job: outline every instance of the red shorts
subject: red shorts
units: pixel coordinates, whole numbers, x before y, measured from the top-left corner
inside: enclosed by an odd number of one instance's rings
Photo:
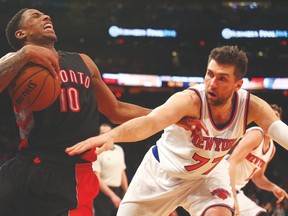
[[[33,215],[50,216],[77,216],[82,215],[89,216],[93,216],[93,200],[99,192],[99,183],[97,177],[93,172],[91,163],[83,163],[71,164],[55,163],[43,160],[39,157],[33,157],[20,154],[11,160],[6,162],[0,169],[0,209],[1,215],[16,215],[29,216]]]

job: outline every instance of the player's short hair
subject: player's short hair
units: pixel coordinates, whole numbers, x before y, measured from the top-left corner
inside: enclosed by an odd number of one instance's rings
[[[243,50],[239,50],[237,46],[231,46],[225,45],[227,46],[223,46],[215,48],[210,52],[208,60],[208,65],[212,59],[216,61],[219,64],[235,65],[235,70],[234,74],[237,81],[241,79],[246,75],[247,71],[248,63],[248,59],[245,52]]]
[[[280,105],[274,104],[270,104],[271,108],[276,111],[280,114],[280,119],[282,119],[282,114],[283,112],[282,107],[278,106]]]
[[[15,32],[21,28],[20,23],[22,18],[22,14],[26,11],[28,10],[28,8],[24,8],[20,10],[11,18],[6,27],[6,37],[10,46],[15,50],[18,50],[22,48],[23,44],[23,42],[15,37]]]

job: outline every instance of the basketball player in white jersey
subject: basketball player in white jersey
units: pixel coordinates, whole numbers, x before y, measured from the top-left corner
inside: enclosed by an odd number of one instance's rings
[[[277,204],[288,198],[287,192],[269,180],[265,175],[265,171],[268,164],[275,154],[275,147],[272,139],[259,127],[251,127],[246,132],[241,139],[229,157],[230,169],[230,179],[234,197],[238,204],[235,205],[235,215],[246,216],[268,216],[265,209],[259,206],[245,195],[242,189],[251,179],[258,188],[272,192],[277,199]],[[282,108],[275,104],[270,105],[279,119],[281,119],[282,113]]]
[[[265,101],[241,88],[246,71],[248,62],[246,54],[235,46],[224,46],[213,49],[210,54],[204,83],[174,94],[162,105],[156,108],[146,116],[133,119],[100,136],[89,138],[65,150],[70,155],[74,155],[94,147],[100,147],[96,149],[97,155],[108,149],[115,142],[133,142],[145,139],[164,129],[164,133],[154,146],[147,152],[131,182],[118,210],[118,216],[166,216],[180,205],[192,215],[199,216],[229,216],[233,215],[234,202],[230,182],[228,164],[222,159],[246,130],[246,125],[251,122],[255,122],[267,132],[279,143],[288,149],[288,142],[286,138],[288,133],[288,126],[277,118],[271,107]],[[208,134],[204,134],[202,140],[196,130],[192,132],[174,124],[185,116],[189,116],[193,118],[202,120],[208,129]],[[286,132],[280,133],[279,127]]]

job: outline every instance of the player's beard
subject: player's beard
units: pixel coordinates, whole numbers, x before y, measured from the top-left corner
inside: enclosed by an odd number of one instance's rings
[[[208,96],[207,98],[207,93],[206,95],[207,101],[210,106],[216,106],[214,107],[221,106],[227,103],[227,102],[231,96],[232,95],[222,96],[220,99],[219,97],[215,100],[211,100]]]
[[[58,39],[56,35],[52,36],[50,35],[44,36],[46,39],[54,43],[55,41],[56,43]]]

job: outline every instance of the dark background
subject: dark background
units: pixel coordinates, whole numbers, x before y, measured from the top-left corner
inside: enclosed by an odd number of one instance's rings
[[[256,30],[260,29],[271,30],[288,30],[288,1],[236,1],[232,2],[216,0],[190,0],[174,1],[168,0],[140,1],[92,0],[88,1],[66,0],[35,1],[29,0],[0,0],[0,57],[13,50],[8,46],[5,36],[5,27],[10,18],[20,9],[25,7],[38,9],[51,16],[58,38],[56,48],[60,50],[74,51],[88,54],[95,62],[102,73],[122,73],[188,76],[204,76],[207,64],[207,57],[211,49],[220,45],[237,45],[246,51],[249,58],[249,64],[247,77],[287,77],[288,71],[288,38],[267,39],[236,39],[224,40],[221,36],[221,30],[226,27],[241,30]],[[18,133],[8,93],[4,91],[0,95],[0,158],[4,161],[16,154],[19,141]],[[132,87],[124,87],[124,92],[118,99],[147,107],[153,108],[163,103],[172,93],[183,89],[159,89],[139,88],[132,92]],[[178,33],[177,38],[109,37],[108,28],[113,25],[125,28],[134,28],[175,29]],[[130,180],[148,148],[159,138],[159,133],[152,137],[139,143],[131,143],[122,145],[126,153],[127,173]],[[278,145],[276,156],[268,167],[267,174],[272,180],[288,190],[287,175],[287,151]],[[278,103],[284,110],[283,121],[287,123],[287,91],[258,90],[251,92],[261,97],[269,103]],[[276,201],[270,193],[263,193],[251,185],[247,187],[247,193],[257,197],[262,204],[269,200]],[[176,52],[176,56],[172,56],[172,52]],[[102,116],[101,121],[107,120]],[[115,88],[111,87],[114,92]]]

